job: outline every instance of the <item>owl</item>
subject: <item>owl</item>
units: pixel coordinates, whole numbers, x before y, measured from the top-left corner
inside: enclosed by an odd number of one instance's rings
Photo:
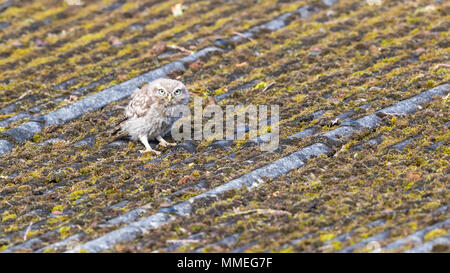
[[[145,150],[141,150],[142,153],[147,152],[152,152],[158,155],[162,152],[151,149],[148,139],[155,139],[159,141],[159,145],[164,147],[177,145],[174,143],[170,143],[164,140],[163,136],[167,134],[171,129],[173,123],[181,117],[180,110],[183,106],[187,105],[189,100],[189,92],[185,85],[179,81],[170,79],[160,78],[144,85],[133,92],[129,103],[125,109],[125,119],[121,124],[121,131],[128,134],[132,140],[140,140],[145,147]]]

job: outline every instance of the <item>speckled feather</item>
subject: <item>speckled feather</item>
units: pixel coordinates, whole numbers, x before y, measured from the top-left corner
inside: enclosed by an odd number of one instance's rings
[[[187,105],[189,98],[189,93],[184,84],[179,81],[161,78],[145,85],[140,89],[136,89],[131,96],[131,100],[125,110],[126,119],[121,126],[122,131],[128,133],[131,137],[133,141],[146,134],[150,139],[166,135],[175,121],[180,118],[179,111],[183,105]],[[164,90],[164,93],[160,93],[160,90]],[[180,90],[179,93],[176,94],[176,90]]]

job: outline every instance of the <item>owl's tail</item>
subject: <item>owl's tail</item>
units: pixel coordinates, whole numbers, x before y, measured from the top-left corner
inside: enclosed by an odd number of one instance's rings
[[[123,125],[127,120],[128,119],[127,117],[123,117],[122,119],[118,121],[114,127],[113,127],[109,133],[109,137],[111,140],[111,142],[121,139],[127,138],[128,136],[129,135],[125,132],[122,132],[121,129]]]

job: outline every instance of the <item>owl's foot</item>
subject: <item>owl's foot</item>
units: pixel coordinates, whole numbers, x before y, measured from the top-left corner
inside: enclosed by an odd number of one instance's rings
[[[154,150],[150,148],[151,149],[140,150],[138,151],[142,154],[149,152],[155,153],[156,155],[160,155],[161,153],[160,151]]]
[[[145,148],[145,150],[141,150],[139,151],[143,154],[144,153],[151,152],[157,154],[155,155],[159,155],[162,153],[159,151],[153,150],[150,145],[149,145],[147,136],[143,136],[139,138],[142,143],[144,144]]]
[[[175,146],[178,144],[174,143],[171,143],[166,141],[160,136],[158,136],[157,139],[159,141],[159,145],[163,146],[164,147],[171,146]]]
[[[178,144],[175,143],[165,142],[161,142],[158,144],[164,147],[171,146],[175,146]]]

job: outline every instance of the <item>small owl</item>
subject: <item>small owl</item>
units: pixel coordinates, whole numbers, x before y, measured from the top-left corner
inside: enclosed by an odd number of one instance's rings
[[[144,85],[140,89],[136,89],[131,96],[131,99],[125,110],[126,119],[121,124],[121,131],[129,134],[132,140],[140,140],[146,148],[140,152],[152,152],[160,155],[161,152],[152,149],[148,143],[148,139],[157,139],[162,147],[173,146],[177,144],[165,141],[162,137],[169,132],[174,122],[180,118],[181,108],[189,103],[189,93],[185,85],[179,81],[170,79],[160,78]]]

